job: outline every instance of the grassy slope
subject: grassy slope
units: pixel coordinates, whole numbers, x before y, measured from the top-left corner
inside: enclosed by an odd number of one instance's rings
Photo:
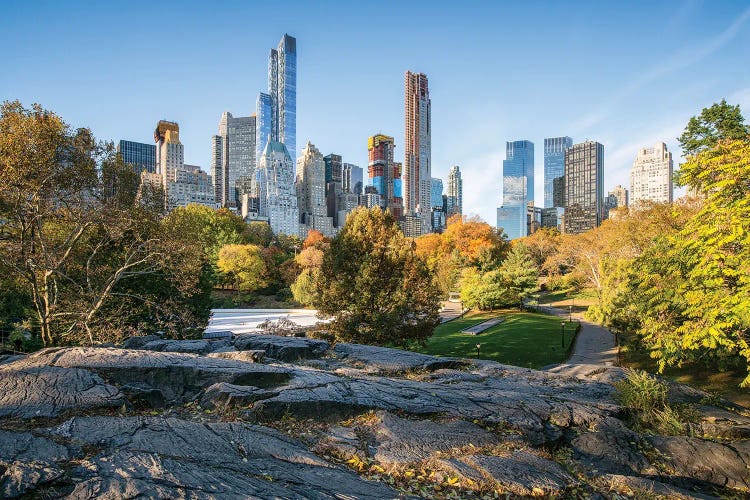
[[[536,368],[564,361],[565,353],[561,346],[561,328],[560,319],[547,315],[514,311],[504,311],[497,313],[470,313],[465,317],[440,325],[421,352],[438,355],[466,357],[476,357],[476,343],[481,344],[479,357],[517,366]],[[478,335],[459,333],[462,329],[497,316],[505,317],[505,321]],[[566,349],[570,342],[573,330],[573,325],[566,325]]]

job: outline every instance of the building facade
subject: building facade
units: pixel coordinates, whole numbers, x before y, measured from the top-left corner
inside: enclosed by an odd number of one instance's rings
[[[506,158],[503,162],[503,178],[502,205],[498,210],[497,227],[503,229],[510,240],[527,236],[527,206],[530,201],[533,205],[534,197],[534,145],[531,141],[521,140],[506,143]]]
[[[421,215],[425,222],[429,221],[431,184],[431,103],[429,95],[428,80],[426,74],[407,71],[405,75],[405,128],[403,178],[403,203],[405,215]],[[430,225],[424,223],[422,227]]]
[[[273,116],[272,109],[272,102],[270,94],[264,93],[259,93],[256,102],[256,158],[258,163],[267,143],[272,137]]]
[[[176,207],[182,207],[192,204],[198,204],[211,207],[215,207],[214,186],[211,175],[202,170],[199,166],[186,164],[181,168],[175,170],[174,179],[169,182],[169,194],[171,206]]]
[[[156,172],[161,176],[162,184],[167,201],[167,206],[174,206],[170,200],[169,184],[175,181],[176,175],[176,171],[183,168],[184,164],[184,147],[180,141],[179,136],[179,125],[175,122],[162,120],[158,122],[154,134],[156,157]]]
[[[667,203],[673,203],[673,164],[672,153],[668,151],[665,143],[661,142],[650,148],[640,148],[631,170],[630,181],[630,203],[636,207],[644,202]]]
[[[280,41],[277,48],[270,50],[268,74],[268,94],[270,98],[271,122],[271,140],[285,144],[293,162],[296,162],[296,85],[297,61],[296,38],[285,34]]]
[[[571,137],[563,136],[565,137],[547,138],[544,139],[544,208],[559,207],[564,207],[564,202],[561,198],[555,199],[554,192],[554,180],[564,177],[565,167],[565,150],[573,145],[573,141]]]
[[[564,232],[572,234],[581,233],[599,226],[604,216],[603,184],[604,166],[604,146],[596,141],[587,141],[568,148],[565,153],[565,199]]]
[[[305,148],[300,152],[300,156],[297,160],[296,177],[296,188],[298,209],[300,214],[300,222],[308,229],[316,229],[328,237],[333,237],[333,218],[327,215],[326,192],[326,172],[323,157],[319,150],[312,144],[308,142]]]
[[[459,166],[455,165],[450,168],[448,177],[446,205],[446,213],[447,217],[457,214],[462,214],[462,200],[462,179]]]
[[[325,191],[327,210],[327,215],[336,222],[338,209],[337,207],[338,195],[343,192],[343,183],[342,181],[343,167],[342,157],[340,155],[331,153],[323,157],[325,168]]]
[[[299,210],[297,204],[297,195],[295,187],[295,173],[290,156],[284,144],[272,140],[267,143],[256,171],[256,182],[258,193],[258,218],[267,220],[274,234],[299,235],[300,231],[299,216]]]
[[[396,218],[403,216],[403,208],[401,194],[401,164],[393,162],[395,145],[393,137],[378,134],[368,139],[368,185],[374,188],[374,193],[368,193],[366,189],[364,194],[379,194],[381,206],[384,210],[389,209]]]
[[[356,165],[349,163],[343,163],[342,184],[343,191],[347,193],[353,193],[359,195],[363,194],[363,169]]]
[[[216,200],[221,206],[239,209],[243,194],[252,195],[253,185],[257,163],[256,158],[257,123],[255,114],[248,117],[233,117],[231,113],[224,112],[219,122],[218,133],[212,140],[212,163],[211,170],[215,184],[214,189]]]
[[[141,172],[156,173],[156,146],[153,144],[148,144],[125,140],[120,140],[117,146],[116,153],[120,155],[124,163],[131,165],[136,173],[140,175]]]
[[[162,120],[158,122],[154,133],[156,158],[156,173],[142,172],[141,177],[142,181],[153,185],[159,179],[166,197],[165,202],[168,209],[184,206],[194,203],[215,207],[214,186],[211,176],[197,166],[184,164],[184,148],[179,138],[179,127],[178,123]]]
[[[442,232],[446,224],[446,216],[443,205],[443,183],[442,179],[432,177],[431,182],[431,189],[430,206],[431,220],[430,220],[432,232]]]

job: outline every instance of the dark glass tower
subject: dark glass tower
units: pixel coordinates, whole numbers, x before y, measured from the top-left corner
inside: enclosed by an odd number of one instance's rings
[[[148,144],[125,140],[120,140],[117,146],[117,153],[120,154],[124,162],[133,166],[135,172],[139,174],[144,171],[151,173],[156,172],[156,146],[153,144]]]
[[[603,145],[593,141],[589,141],[569,147],[565,153],[565,203],[564,228],[566,233],[576,234],[581,233],[599,226],[604,216],[603,189],[603,170],[604,160]]]
[[[571,147],[573,143],[572,138],[565,136],[566,137],[546,138],[544,141],[544,208],[559,207],[564,206],[556,204],[554,197],[554,180],[564,176],[565,166],[565,150]]]

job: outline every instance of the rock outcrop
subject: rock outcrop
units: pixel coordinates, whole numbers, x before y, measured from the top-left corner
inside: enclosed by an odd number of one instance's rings
[[[623,377],[621,368],[558,367],[552,373],[487,362],[435,357],[390,349],[288,337],[242,335],[234,341],[170,341],[147,337],[128,340],[122,348],[47,349],[29,356],[5,359],[0,364],[0,497],[109,498],[404,498],[479,497],[489,495],[608,498],[638,494],[668,498],[742,497],[750,494],[750,419],[737,409],[706,406],[699,391],[684,386],[672,385],[670,399],[695,406],[703,417],[689,427],[692,437],[646,435],[629,426],[611,383]]]

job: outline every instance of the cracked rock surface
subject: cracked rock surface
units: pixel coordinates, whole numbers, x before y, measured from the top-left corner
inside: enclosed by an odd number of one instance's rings
[[[379,347],[329,343],[312,339],[245,334],[232,341],[168,341],[151,337],[130,338],[122,347],[56,348],[0,361],[0,497],[65,498],[322,498],[480,498],[484,495],[614,498],[637,494],[666,498],[747,497],[750,493],[750,418],[742,408],[696,407],[703,418],[689,427],[693,437],[644,434],[629,426],[624,409],[615,401],[613,382],[623,377],[621,368],[557,367],[553,373],[513,367],[491,362],[434,357]],[[703,393],[677,384],[669,390],[674,401],[698,405]]]

